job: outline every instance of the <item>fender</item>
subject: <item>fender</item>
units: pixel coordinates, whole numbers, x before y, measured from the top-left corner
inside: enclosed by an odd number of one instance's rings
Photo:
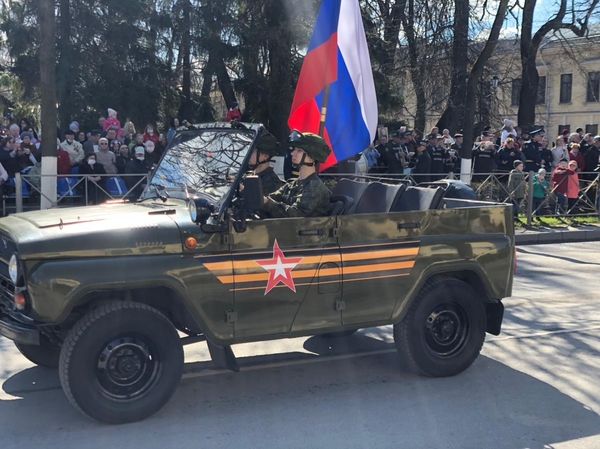
[[[422,271],[418,281],[414,283],[413,287],[404,298],[399,298],[394,309],[391,320],[393,325],[399,323],[404,317],[416,297],[423,287],[432,277],[440,275],[450,275],[454,273],[461,273],[470,272],[475,274],[479,279],[484,287],[485,291],[476,293],[486,295],[482,299],[483,303],[494,302],[496,295],[483,267],[476,260],[466,260],[461,262],[451,261],[434,263]]]

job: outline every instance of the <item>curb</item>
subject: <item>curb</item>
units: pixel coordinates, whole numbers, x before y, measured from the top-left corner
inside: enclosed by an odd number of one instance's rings
[[[594,241],[600,241],[600,229],[588,229],[563,231],[537,232],[531,232],[520,234],[515,234],[515,243],[518,245],[532,245],[539,244],[562,243]]]

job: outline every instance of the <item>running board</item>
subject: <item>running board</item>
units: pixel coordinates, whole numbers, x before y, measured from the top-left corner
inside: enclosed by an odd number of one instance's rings
[[[239,372],[239,367],[235,356],[230,345],[223,346],[212,343],[207,339],[206,341],[212,360],[219,366],[230,370],[235,372]]]

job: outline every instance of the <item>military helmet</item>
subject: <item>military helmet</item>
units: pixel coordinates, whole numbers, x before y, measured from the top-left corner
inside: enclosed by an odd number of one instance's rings
[[[317,162],[324,163],[331,152],[331,150],[323,138],[313,133],[302,133],[296,130],[293,130],[288,139],[288,144],[293,147],[301,148],[309,156]]]
[[[279,153],[279,145],[277,141],[274,136],[267,132],[264,132],[259,138],[256,147],[259,152],[267,154],[271,157],[277,156]]]

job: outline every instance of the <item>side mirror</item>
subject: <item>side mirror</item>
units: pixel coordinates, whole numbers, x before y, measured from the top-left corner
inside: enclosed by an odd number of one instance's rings
[[[250,175],[245,178],[243,182],[244,188],[242,191],[242,195],[244,202],[244,209],[250,211],[258,211],[262,209],[264,205],[264,197],[261,180],[258,176],[254,175]]]
[[[188,202],[188,208],[192,221],[197,224],[206,224],[206,223],[214,211],[214,205],[207,200],[203,198],[198,198],[192,199]]]

